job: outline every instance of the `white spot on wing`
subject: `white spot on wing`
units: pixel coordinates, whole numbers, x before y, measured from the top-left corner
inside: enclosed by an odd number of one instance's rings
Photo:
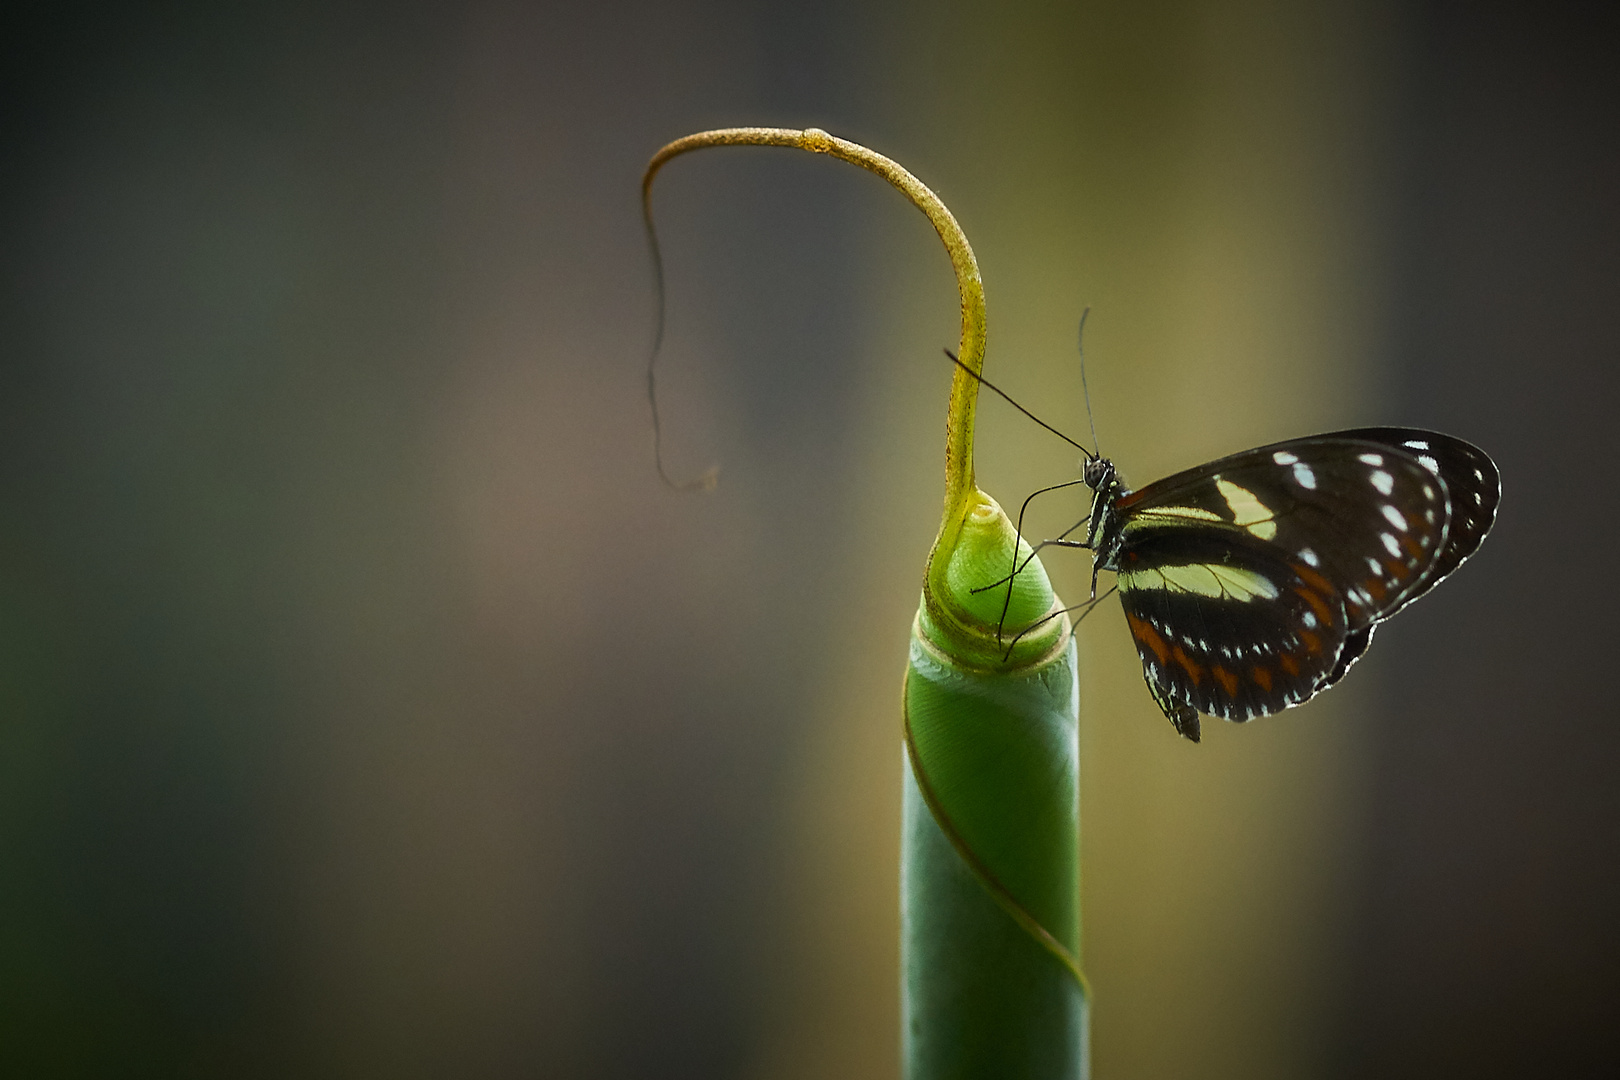
[[[1377,575],[1382,575],[1384,570],[1383,565],[1380,561],[1368,555],[1366,560],[1372,572]]]
[[[1391,533],[1382,533],[1380,538],[1384,545],[1391,555],[1398,558],[1401,554],[1401,550],[1397,540]]]
[[[1312,470],[1303,463],[1298,463],[1293,466],[1293,473],[1295,481],[1307,489],[1316,489],[1316,479]]]
[[[1425,455],[1420,455],[1419,460],[1431,473],[1438,475],[1440,471],[1437,460],[1431,456]]]
[[[1313,612],[1307,611],[1303,617],[1303,623],[1308,628],[1314,628],[1317,624],[1317,618]]]
[[[1408,524],[1405,518],[1395,506],[1386,504],[1380,508],[1383,515],[1393,526],[1402,531],[1408,531]]]
[[[1429,447],[1427,442],[1423,440],[1411,440],[1403,443],[1404,446],[1412,449],[1423,450],[1427,450]]]
[[[1391,474],[1380,469],[1372,472],[1370,476],[1370,480],[1374,487],[1382,494],[1388,496],[1393,490],[1393,478]],[[1372,457],[1377,455],[1363,455],[1363,457]]]
[[[1316,553],[1310,548],[1305,548],[1300,550],[1299,554],[1301,559],[1310,566],[1315,567],[1319,566],[1319,559]]]
[[[1296,463],[1299,459],[1294,455],[1285,451],[1278,451],[1273,454],[1273,461],[1279,465],[1291,465]]]
[[[1364,463],[1375,467],[1383,465],[1383,456],[1373,453],[1359,454],[1359,460]]]

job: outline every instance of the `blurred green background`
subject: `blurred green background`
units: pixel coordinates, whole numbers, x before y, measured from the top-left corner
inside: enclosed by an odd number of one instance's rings
[[[642,378],[653,308],[635,192],[645,158],[679,134],[738,123],[822,126],[901,160],[953,206],[978,251],[990,295],[990,376],[1071,433],[1085,430],[1073,329],[1087,304],[1089,376],[1102,445],[1135,483],[1259,442],[1355,423],[1419,423],[1478,441],[1502,466],[1506,496],[1496,534],[1459,577],[1386,628],[1352,680],[1304,709],[1184,745],[1153,708],[1116,610],[1082,627],[1085,959],[1095,992],[1095,1072],[1109,1078],[1595,1077],[1620,1054],[1613,1016],[1620,979],[1620,724],[1615,724],[1614,428],[1620,324],[1620,138],[1610,10],[1443,2],[675,3],[16,4],[7,8],[0,85],[0,1074],[35,1077],[894,1077],[897,1073],[898,692],[907,632],[939,510],[942,415],[957,308],[947,263],[923,220],[870,175],[784,150],[715,151],[670,165],[657,192],[671,288],[665,411],[673,469],[724,468],[715,496],[677,497],[655,479]],[[988,398],[980,438],[980,483],[1004,502],[1074,474],[1073,452]],[[1088,561],[1058,553],[1048,564],[1065,596],[1084,596]],[[1084,502],[1053,497],[1032,531],[1066,528]]]

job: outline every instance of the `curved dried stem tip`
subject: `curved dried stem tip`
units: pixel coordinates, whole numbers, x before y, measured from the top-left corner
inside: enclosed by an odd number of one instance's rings
[[[959,366],[954,377],[947,421],[945,527],[949,532],[952,520],[959,520],[974,491],[973,442],[975,407],[985,348],[985,308],[982,282],[973,252],[958,223],[938,197],[899,164],[858,144],[834,137],[821,129],[733,128],[696,133],[669,143],[652,157],[643,176],[642,189],[643,212],[654,266],[657,295],[657,331],[647,370],[648,392],[653,414],[655,447],[660,474],[671,484],[662,463],[656,393],[655,367],[664,332],[665,301],[662,268],[651,208],[651,187],[660,168],[672,158],[694,150],[723,146],[780,146],[827,154],[867,169],[888,181],[930,220],[946,248],[956,273],[962,314]],[[698,480],[675,486],[690,488],[712,488],[714,470]]]

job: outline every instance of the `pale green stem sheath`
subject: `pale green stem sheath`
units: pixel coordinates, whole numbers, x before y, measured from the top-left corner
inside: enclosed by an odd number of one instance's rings
[[[991,588],[1014,560],[1031,554],[996,501],[976,487],[973,468],[974,416],[986,342],[983,286],[971,247],[955,219],[936,195],[896,162],[818,129],[734,128],[694,134],[668,144],[651,159],[643,179],[643,208],[654,251],[650,188],[659,169],[675,155],[713,146],[781,146],[827,154],[866,168],[887,180],[930,220],[944,243],[956,273],[962,312],[961,342],[947,418],[946,487],[943,519],[924,574],[921,604],[914,625],[903,700],[906,762],[901,866],[904,1072],[908,1080],[992,1080],[1080,1078],[1088,1075],[1088,993],[1079,967],[1077,676],[1071,626],[1039,560],[1032,559],[1017,578],[1001,635],[1004,588]],[[1034,625],[1010,647],[1009,636]]]
[[[1079,969],[1077,676],[1075,648],[1066,616],[1052,620],[1052,632],[1040,637],[1047,651],[1007,666],[987,667],[979,654],[949,645],[922,607],[914,625],[904,696],[907,766],[903,809],[901,878],[904,1063],[908,1080],[955,1078],[1074,1078],[1088,1075],[1088,993]],[[988,496],[968,513],[948,563],[947,581],[978,603],[974,613],[992,633],[1000,612],[1000,589],[974,594],[968,588],[996,581],[1007,567],[1017,535],[1004,513]],[[1008,626],[1024,627],[1059,606],[1038,560],[1021,574],[1008,615]],[[1020,558],[1029,556],[1029,545],[1018,542]]]

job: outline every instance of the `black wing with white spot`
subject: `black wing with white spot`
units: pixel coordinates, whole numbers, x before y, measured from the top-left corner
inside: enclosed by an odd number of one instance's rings
[[[1426,592],[1477,549],[1494,518],[1500,491],[1496,469],[1484,453],[1463,441],[1418,429],[1370,428],[1292,440],[1233,455],[1114,497],[1105,512],[1116,520],[1101,533],[1119,538],[1098,553],[1100,568],[1116,570],[1126,616],[1155,699],[1180,732],[1196,740],[1198,711],[1240,721],[1296,705],[1336,682],[1368,647],[1375,625]]]
[[[1422,429],[1384,427],[1357,429],[1331,436],[1375,442],[1411,456],[1440,476],[1447,490],[1450,513],[1448,533],[1442,553],[1418,587],[1402,598],[1401,608],[1430,590],[1476,552],[1494,523],[1500,500],[1500,474],[1492,459],[1479,448],[1463,440]],[[1386,618],[1395,612],[1391,611],[1380,617]]]

